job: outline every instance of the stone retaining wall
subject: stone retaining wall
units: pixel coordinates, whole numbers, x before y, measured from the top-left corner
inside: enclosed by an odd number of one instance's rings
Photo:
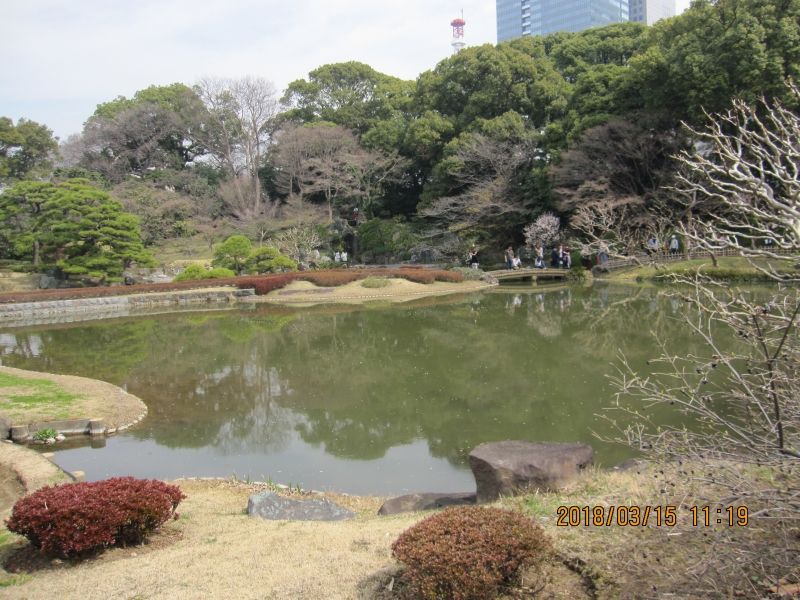
[[[253,295],[254,291],[250,289],[240,290],[233,288],[204,289],[91,298],[0,304],[0,326],[24,326],[57,322],[66,322],[128,316],[152,309],[204,305],[227,305],[237,302],[240,297]]]

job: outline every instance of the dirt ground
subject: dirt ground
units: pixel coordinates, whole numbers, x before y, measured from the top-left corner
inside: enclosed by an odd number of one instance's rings
[[[35,372],[10,367],[0,366],[0,371],[22,378],[33,379],[47,379],[55,382],[65,390],[80,397],[70,403],[70,418],[102,418],[109,429],[125,427],[136,422],[147,413],[147,407],[140,399],[109,383],[82,377]],[[47,407],[42,408],[31,406],[21,409],[16,406],[13,414],[9,414],[3,410],[5,395],[15,388],[0,388],[0,416],[5,417],[13,424],[26,424],[53,420],[52,414],[48,413]]]
[[[423,284],[393,277],[384,288],[366,288],[358,281],[335,287],[320,287],[308,281],[295,281],[280,289],[271,292],[263,296],[252,297],[242,300],[259,303],[263,302],[304,306],[324,303],[361,304],[376,300],[394,302],[403,302],[422,297],[461,293],[467,293],[492,287],[492,285],[483,281],[465,281],[460,283],[438,282]]]

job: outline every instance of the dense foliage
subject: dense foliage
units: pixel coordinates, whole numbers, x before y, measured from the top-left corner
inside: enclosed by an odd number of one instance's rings
[[[137,218],[123,211],[121,205],[106,192],[81,179],[71,179],[58,184],[28,181],[22,181],[0,193],[0,245],[5,247],[6,256],[31,259],[35,267],[40,265],[56,267],[68,275],[83,275],[109,281],[120,280],[124,268],[135,262],[147,266],[152,260],[142,244]]]
[[[416,524],[402,534],[392,545],[393,555],[405,565],[405,574],[422,597],[431,599],[448,598],[455,600],[478,600],[495,597],[503,586],[513,583],[522,567],[542,561],[550,549],[549,541],[541,529],[529,518],[518,513],[495,508],[471,507],[459,507],[447,509]]]
[[[114,545],[140,544],[148,534],[176,515],[175,510],[185,496],[178,487],[155,480],[138,480],[129,476],[88,483],[72,483],[43,488],[17,501],[6,524],[9,530],[24,536],[44,554],[66,557],[80,555]]]

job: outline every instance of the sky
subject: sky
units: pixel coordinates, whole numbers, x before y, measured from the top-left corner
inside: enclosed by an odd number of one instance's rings
[[[406,79],[414,79],[451,53],[451,20],[464,12],[467,45],[496,44],[495,0],[201,0],[0,0],[4,47],[11,55],[0,71],[0,116],[30,119],[49,126],[62,140],[79,131],[98,104],[122,95],[128,97],[146,87],[180,82],[190,85],[204,77],[265,77],[281,91],[293,80],[303,78],[316,67],[329,63],[354,60],[367,63],[378,71]],[[689,0],[675,0],[678,14],[688,6]]]

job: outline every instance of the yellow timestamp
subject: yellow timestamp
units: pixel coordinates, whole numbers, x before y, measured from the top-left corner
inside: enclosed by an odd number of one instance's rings
[[[714,507],[710,505],[681,507],[674,505],[653,505],[633,506],[625,505],[593,506],[563,505],[557,507],[557,518],[556,525],[562,527],[616,526],[625,527],[641,527],[656,526],[675,527],[678,522],[679,514],[685,514],[693,527],[709,527],[713,525],[725,525],[731,527],[743,527],[748,525],[749,517],[749,509],[746,505]]]

